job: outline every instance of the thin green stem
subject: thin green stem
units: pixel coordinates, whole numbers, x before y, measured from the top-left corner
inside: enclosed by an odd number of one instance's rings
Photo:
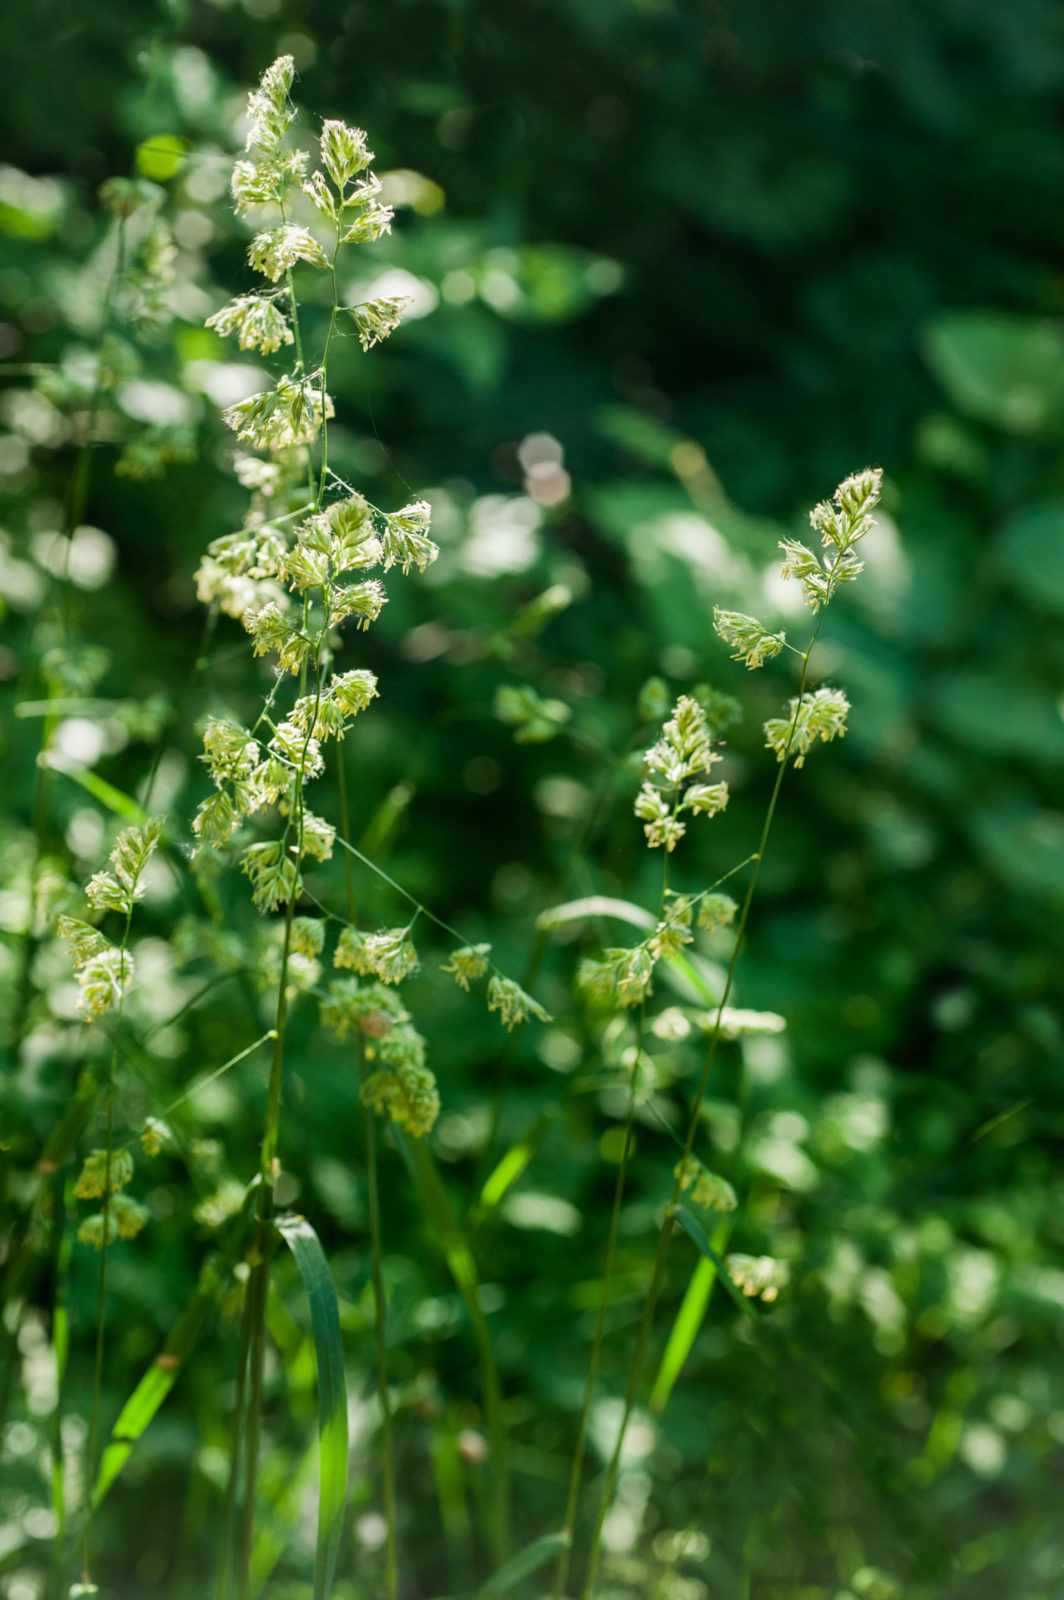
[[[627,1086],[627,1108],[621,1157],[616,1178],[605,1256],[601,1275],[594,1333],[570,1474],[563,1533],[566,1537],[559,1553],[553,1590],[553,1600],[562,1600],[570,1563],[590,1414],[598,1376],[622,1204],[632,1147],[645,1011],[645,1005],[640,1011],[632,1064]]]
[[[363,1098],[363,1115],[374,1309],[376,1380],[381,1423],[381,1453],[382,1497],[386,1528],[385,1581],[388,1600],[397,1600],[399,1571],[398,1565],[397,1518],[392,1417],[387,1368],[386,1305],[382,1266],[382,1233],[375,1118],[369,1104]],[[350,831],[343,746],[339,745],[337,756],[340,820],[344,835]],[[351,857],[345,854],[345,887],[349,922],[355,924],[357,911]],[[364,1086],[367,1074],[364,1039],[360,1033],[358,1043],[360,1082]]]
[[[260,1439],[265,1347],[265,1314],[277,1161],[287,1011],[288,971],[295,900],[294,894],[287,902],[274,1036],[260,1162],[261,1181],[254,1239],[251,1252],[251,1275],[247,1289],[249,1386],[249,1394],[244,1433],[245,1458],[244,1495],[240,1545],[239,1600],[250,1600],[255,1494]]]
[[[693,1100],[680,1167],[691,1154],[699,1126],[701,1107],[721,1036],[724,1011],[730,997],[739,954],[742,947],[754,895],[791,750],[806,689],[809,660],[825,615],[822,607],[814,631],[802,658],[801,678],[787,743],[780,759],[736,930],[735,939],[715,1022]],[[612,1502],[625,1439],[663,1281],[676,1206],[683,1188],[677,1177],[666,1210],[659,1236],[653,1272],[635,1348],[631,1359],[621,1420],[603,1486],[581,1600],[592,1600],[605,1518]]]
[[[90,1425],[87,1450],[87,1509],[82,1551],[83,1582],[88,1585],[91,1581],[94,1506],[91,1490],[97,1470],[99,1446],[99,1430],[106,1323],[106,1295],[111,1216],[111,1176],[114,1153],[114,1108],[118,1047],[124,1004],[127,950],[132,918],[132,894],[120,948],[118,1011],[105,1088],[106,1098],[106,1128],[101,1250],[96,1319],[95,1350]]]

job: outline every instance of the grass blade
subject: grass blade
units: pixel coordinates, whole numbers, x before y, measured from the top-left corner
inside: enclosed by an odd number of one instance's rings
[[[301,1215],[276,1218],[276,1227],[296,1258],[308,1301],[318,1369],[319,1458],[319,1492],[318,1527],[314,1574],[314,1600],[326,1600],[332,1587],[338,1555],[347,1493],[348,1470],[348,1420],[346,1388],[337,1296],[321,1243],[312,1227]]]
[[[605,917],[623,921],[645,932],[653,929],[656,920],[649,912],[629,901],[600,895],[594,895],[553,907],[541,912],[537,918],[537,926],[540,930],[549,931],[572,922]]]
[[[519,1582],[536,1571],[558,1553],[569,1541],[562,1532],[541,1537],[511,1558],[477,1592],[474,1600],[499,1600],[513,1590]]]
[[[496,1562],[505,1561],[509,1538],[509,1480],[506,1428],[502,1410],[501,1388],[485,1317],[480,1301],[480,1284],[474,1256],[447,1193],[430,1149],[420,1139],[409,1139],[397,1131],[395,1139],[420,1189],[426,1212],[440,1244],[449,1269],[469,1315],[480,1358],[483,1397],[491,1455],[490,1489],[491,1501],[490,1545]]]
[[[744,1314],[756,1323],[761,1320],[748,1299],[735,1285],[725,1267],[717,1250],[711,1241],[701,1221],[686,1203],[680,1202],[676,1207],[676,1217],[705,1259],[713,1264],[723,1286]]]
[[[471,1224],[479,1224],[489,1212],[496,1208],[533,1159],[547,1131],[558,1112],[553,1107],[539,1116],[528,1133],[502,1156],[482,1186],[480,1196],[470,1215]]]
[[[703,1254],[698,1261],[671,1331],[649,1401],[651,1411],[658,1415],[663,1411],[701,1327],[717,1276],[717,1264]],[[718,1253],[725,1249],[730,1231],[730,1223],[726,1220],[721,1222],[710,1242]]]
[[[165,1400],[201,1333],[219,1292],[224,1286],[243,1248],[249,1216],[248,1202],[258,1185],[252,1184],[226,1251],[208,1262],[201,1275],[199,1285],[174,1325],[163,1347],[122,1408],[101,1457],[92,1492],[92,1506],[97,1508],[125,1466],[132,1451]]]
[[[148,814],[135,799],[100,777],[90,769],[70,767],[64,764],[55,768],[81,787],[114,814],[136,825],[143,825],[148,819]]]

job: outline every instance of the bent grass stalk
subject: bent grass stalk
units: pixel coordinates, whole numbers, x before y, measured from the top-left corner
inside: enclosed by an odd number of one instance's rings
[[[766,724],[766,742],[777,753],[778,767],[737,923],[734,943],[719,1004],[693,1099],[681,1158],[659,1235],[654,1265],[636,1343],[629,1366],[621,1418],[600,1495],[581,1600],[593,1600],[605,1519],[613,1500],[623,1449],[663,1283],[673,1224],[700,1123],[701,1107],[722,1035],[724,1016],[787,766],[796,750],[799,767],[816,737],[827,741],[845,731],[846,697],[824,690],[807,699],[809,662],[823,623],[826,607],[838,585],[856,578],[862,566],[852,549],[870,528],[881,485],[881,472],[871,470],[843,482],[832,501],[816,507],[810,517],[832,559],[824,561],[797,541],[784,540],[783,576],[796,577],[802,584],[804,597],[817,613],[817,621],[801,658],[799,685],[788,719],[775,719]],[[752,617],[717,611],[714,616],[715,629],[752,668],[779,653],[786,643],[783,633],[772,635]],[[563,1594],[566,1556],[561,1556],[554,1600]],[[812,700],[829,707],[819,724],[809,708]],[[648,828],[667,826],[659,817]],[[597,1371],[597,1346],[592,1353],[592,1365]]]
[[[330,677],[339,628],[350,617],[363,629],[375,621],[387,597],[379,579],[361,579],[371,567],[425,568],[439,553],[428,535],[429,507],[421,501],[385,514],[339,480],[329,465],[327,368],[341,313],[350,314],[364,351],[396,328],[406,301],[386,298],[341,307],[336,264],[342,245],[371,243],[391,227],[391,208],[380,205],[365,134],[336,121],[325,121],[319,144],[322,167],[305,180],[310,155],[284,145],[296,113],[288,98],[295,68],[289,56],[270,66],[249,102],[248,159],[236,162],[232,191],[238,212],[267,203],[277,206],[282,222],[255,235],[249,250],[249,264],[282,289],[242,295],[208,319],[209,325],[268,355],[288,343],[295,347],[295,369],[271,388],[229,407],[223,418],[241,439],[268,456],[238,458],[238,474],[256,495],[242,531],[213,541],[197,575],[201,599],[242,620],[256,655],[275,655],[275,681],[250,728],[224,716],[209,718],[203,744],[215,791],[201,804],[193,824],[200,854],[227,850],[243,823],[268,807],[278,806],[285,822],[279,839],[246,845],[240,853],[255,904],[266,913],[283,910],[273,1044],[259,1166],[260,1190],[242,1334],[242,1387],[234,1438],[244,1445],[238,1594],[247,1600],[251,1590],[256,1478],[261,1431],[266,1305],[289,1007],[302,984],[295,961],[319,956],[332,924],[340,926],[333,964],[377,983],[337,979],[320,996],[322,1021],[338,1038],[357,1038],[363,1103],[368,1113],[386,1114],[416,1142],[435,1122],[440,1100],[434,1077],[424,1063],[424,1044],[394,990],[419,965],[410,932],[422,912],[459,944],[447,969],[462,987],[487,976],[487,1003],[508,1026],[546,1012],[491,962],[489,946],[467,946],[457,931],[421,906],[348,841],[345,782],[341,765],[341,830],[313,815],[306,806],[306,783],[324,770],[321,741],[341,738],[378,692],[376,675],[362,668]],[[376,1147],[369,1127],[366,1149],[374,1281],[378,1392],[382,1409],[383,1493],[388,1531],[384,1578],[390,1597],[398,1589],[396,1517],[388,1398]],[[364,934],[357,926],[350,863],[361,859],[415,907],[408,925]],[[308,371],[293,269],[297,262],[329,271],[331,304],[320,364]],[[497,1378],[476,1294],[469,1308],[481,1354],[490,1427],[498,1444],[494,1546],[505,1552],[504,1457]],[[337,843],[345,853],[348,917],[331,911],[302,881],[305,862],[329,860]],[[332,227],[333,249],[327,255],[310,229],[293,220],[289,195],[307,200]],[[289,507],[304,467],[309,508],[300,522]],[[281,687],[293,675],[298,684],[294,705],[282,712]],[[422,1187],[435,1168],[420,1148],[414,1161]],[[316,907],[318,918],[294,914],[301,899]],[[238,1472],[234,1454],[227,1503],[233,1505]],[[311,452],[320,446],[320,466],[315,474]]]

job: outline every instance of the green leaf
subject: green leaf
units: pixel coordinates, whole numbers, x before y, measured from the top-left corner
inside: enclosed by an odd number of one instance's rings
[[[1033,433],[1059,423],[1064,413],[1064,335],[1057,323],[1003,312],[975,310],[948,312],[936,318],[924,331],[924,355],[934,374],[961,411],[1013,433]]]
[[[713,1264],[723,1286],[744,1314],[756,1323],[761,1320],[748,1299],[735,1285],[725,1267],[717,1250],[711,1241],[700,1219],[686,1202],[680,1201],[675,1208],[676,1218],[692,1240],[704,1258]]]
[[[696,1265],[671,1331],[649,1401],[651,1411],[658,1414],[663,1411],[701,1327],[719,1269],[715,1261],[703,1255]],[[713,1249],[719,1254],[725,1249],[731,1229],[730,1219],[724,1219],[718,1226],[711,1242]]]
[[[102,1454],[92,1493],[93,1507],[98,1506],[123,1469],[133,1449],[146,1430],[175,1383],[200,1335],[219,1292],[224,1286],[244,1244],[251,1200],[257,1189],[256,1183],[249,1186],[242,1210],[224,1252],[207,1266],[200,1279],[200,1284],[175,1323],[163,1347],[126,1402],[114,1424],[109,1441]]]
[[[88,769],[78,769],[62,766],[57,769],[84,789],[110,811],[132,823],[142,825],[148,822],[150,816],[137,801]]]
[[[467,1311],[479,1352],[483,1398],[491,1453],[490,1498],[490,1543],[495,1560],[504,1560],[509,1536],[509,1480],[506,1424],[503,1416],[501,1388],[486,1319],[480,1301],[480,1282],[473,1253],[441,1179],[432,1152],[424,1139],[409,1139],[396,1129],[393,1134],[405,1161],[418,1186],[425,1209]]]
[[[552,1107],[538,1118],[527,1135],[508,1150],[495,1166],[483,1185],[479,1200],[471,1216],[471,1221],[480,1222],[486,1214],[495,1208],[531,1162],[548,1128],[556,1116],[556,1109]]]
[[[655,918],[642,908],[630,902],[601,895],[594,895],[544,910],[537,918],[537,926],[540,930],[549,931],[572,922],[602,917],[623,921],[641,930],[650,931],[655,927]]]
[[[1039,501],[1020,508],[1004,528],[998,544],[995,559],[999,572],[1026,600],[1039,609],[1058,614],[1064,612],[1064,500],[1057,498]]]
[[[477,1592],[474,1600],[498,1600],[512,1591],[518,1583],[541,1567],[570,1542],[566,1533],[557,1533],[541,1537],[511,1558]]]
[[[301,1215],[276,1218],[276,1227],[296,1258],[308,1301],[318,1369],[319,1454],[319,1502],[313,1590],[314,1600],[326,1600],[332,1589],[342,1530],[348,1479],[348,1409],[337,1296],[322,1246],[312,1226]]]

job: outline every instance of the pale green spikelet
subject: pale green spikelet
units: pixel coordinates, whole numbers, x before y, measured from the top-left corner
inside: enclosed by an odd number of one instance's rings
[[[152,1159],[159,1154],[171,1137],[171,1131],[167,1124],[159,1119],[154,1117],[149,1119],[139,1137],[141,1146],[147,1156]]]
[[[375,1040],[380,1040],[394,1030],[396,1026],[409,1020],[409,1015],[395,990],[379,983],[361,984],[351,977],[331,981],[326,998],[322,999],[319,1013],[323,1025],[341,1039],[358,1031]]]
[[[326,395],[323,410],[320,373],[303,377],[293,374],[279,380],[272,390],[265,390],[227,408],[222,415],[223,420],[241,439],[250,442],[256,449],[271,450],[312,443],[320,431],[323,417],[333,417],[334,409],[331,397]]]
[[[320,862],[330,859],[333,851],[336,835],[336,827],[304,808],[301,824],[301,843],[304,854]]]
[[[683,895],[671,896],[664,916],[657,924],[647,943],[647,947],[655,960],[679,955],[685,946],[691,943],[693,938],[691,927],[693,916],[693,902],[691,898]]]
[[[699,927],[710,930],[732,923],[738,910],[737,902],[725,893],[706,893],[700,900],[697,917]]]
[[[380,205],[373,197],[374,185],[362,185],[360,195],[357,190],[345,199],[345,206],[358,206],[359,212],[339,241],[342,245],[372,243],[390,231],[395,215],[392,206]],[[384,299],[371,303],[378,307],[397,307],[397,310],[385,309],[379,314],[386,321],[394,314],[397,322],[410,298],[403,296],[389,301]],[[372,344],[392,330],[394,323],[369,340]],[[352,309],[352,316],[357,311],[369,311],[369,306],[363,305]],[[355,315],[356,325],[360,326],[360,339],[362,335],[359,319]]]
[[[243,618],[243,623],[253,642],[253,653],[258,656],[276,651],[279,669],[292,674],[298,673],[306,660],[311,647],[311,640],[276,602],[270,602],[257,610],[248,609]]]
[[[264,355],[273,353],[283,345],[292,343],[294,335],[290,323],[273,297],[254,294],[237,297],[206,320],[206,326],[223,335],[236,334],[239,347],[244,350],[257,349]]]
[[[685,790],[679,805],[680,810],[688,810],[696,814],[714,817],[727,807],[729,799],[729,790],[726,781],[713,784],[696,784],[688,786]]]
[[[494,711],[499,720],[515,728],[514,738],[516,743],[542,743],[553,739],[564,727],[571,717],[571,710],[564,702],[553,699],[542,699],[530,685],[500,685],[495,692]]]
[[[275,283],[298,262],[302,261],[318,267],[328,267],[329,261],[323,248],[306,227],[287,222],[276,227],[262,231],[253,238],[248,251],[248,260],[251,267]]]
[[[652,847],[664,846],[670,854],[687,830],[685,824],[676,817],[673,808],[662,793],[649,781],[642,785],[634,805],[634,814],[644,822],[644,829],[648,843]]]
[[[747,1298],[759,1298],[767,1304],[777,1300],[780,1291],[789,1281],[789,1271],[786,1264],[768,1256],[757,1257],[736,1253],[725,1257],[725,1265],[732,1280]]]
[[[241,854],[241,869],[251,880],[253,901],[263,911],[274,911],[281,905],[297,899],[302,890],[302,883],[296,859],[280,841],[264,841],[247,847]]]
[[[396,512],[384,516],[380,543],[383,556],[383,564],[386,571],[397,563],[405,575],[412,565],[416,565],[421,573],[438,558],[439,550],[435,543],[427,536],[432,510],[426,501],[416,501]]]
[[[681,810],[713,816],[725,808],[728,801],[727,784],[686,783],[689,779],[708,774],[712,765],[722,759],[711,747],[711,738],[704,710],[691,696],[681,696],[663,727],[660,739],[645,752],[644,762],[649,774],[641,787],[634,804],[635,815],[643,821],[648,844],[672,852],[687,830],[678,814]],[[680,788],[686,786],[681,797]]]
[[[134,974],[134,961],[130,953],[113,944],[88,924],[62,914],[58,920],[58,933],[69,945],[77,983],[81,991],[77,1006],[86,1021],[100,1017],[117,1004],[132,982]]]
[[[291,55],[284,55],[276,59],[264,73],[258,88],[249,95],[247,115],[249,124],[246,145],[247,150],[256,148],[268,156],[276,155],[280,149],[281,142],[295,117],[295,111],[288,100],[294,74],[294,61]]]
[[[355,324],[361,346],[365,352],[384,339],[399,326],[403,312],[412,302],[409,296],[380,298],[347,308]],[[345,236],[344,243],[353,242],[354,228]],[[373,233],[366,236],[374,238],[379,234]],[[382,212],[386,208],[377,208]]]
[[[116,1194],[131,1180],[134,1172],[134,1163],[132,1155],[127,1149],[112,1150],[109,1157],[107,1150],[96,1149],[85,1158],[74,1189],[76,1199],[94,1199],[102,1197],[109,1191]]]
[[[78,1227],[77,1237],[80,1242],[102,1251],[105,1239],[109,1245],[117,1239],[129,1240],[136,1237],[147,1223],[149,1214],[144,1206],[125,1195],[118,1195],[111,1201],[106,1214],[100,1212],[85,1218]]]
[[[461,947],[452,952],[448,963],[440,969],[453,976],[457,984],[468,992],[470,983],[484,976],[488,972],[491,945],[486,943]]]
[[[711,1172],[695,1157],[689,1156],[675,1164],[674,1175],[682,1191],[688,1192],[695,1203],[705,1209],[727,1212],[735,1209],[738,1203],[736,1194],[731,1184],[721,1176]]]
[[[345,716],[352,717],[369,706],[370,702],[378,695],[378,681],[376,675],[367,669],[352,669],[342,674],[333,676],[328,686],[328,692]]]
[[[96,911],[115,910],[129,915],[134,904],[145,896],[146,887],[141,880],[142,873],[157,845],[163,826],[162,818],[153,818],[143,825],[126,829],[119,835],[110,858],[114,873],[100,872],[93,875],[86,887],[86,898]]]
[[[309,917],[297,917],[292,920],[291,937],[291,946],[294,951],[308,958],[312,959],[320,954],[324,945],[325,925],[324,919]]]
[[[581,963],[578,976],[578,983],[597,998],[628,1007],[640,1004],[651,992],[654,958],[648,945],[643,944],[630,948],[611,948],[606,950],[601,958],[585,958]]]
[[[842,690],[822,688],[788,703],[788,716],[768,720],[764,726],[767,747],[774,751],[778,760],[783,761],[789,754],[793,755],[795,767],[801,768],[815,740],[828,742],[845,734],[849,702]]]
[[[840,553],[845,552],[868,532],[874,524],[874,511],[880,499],[883,474],[880,468],[864,470],[845,479],[836,490],[832,502],[822,502],[810,512],[810,524],[820,534],[825,546],[830,546]]]
[[[724,610],[715,607],[713,613],[714,629],[724,642],[734,647],[733,659],[744,661],[749,668],[757,668],[780,653],[786,641],[785,632],[774,634],[768,631],[754,618],[742,613]]]
[[[664,725],[661,738],[645,754],[646,765],[672,786],[677,786],[687,779],[710,769],[711,765],[722,758],[710,749],[710,737],[703,709],[690,696],[681,696],[677,701],[671,717]]]
[[[363,130],[349,127],[340,120],[328,119],[323,124],[320,140],[320,149],[322,162],[330,178],[338,191],[342,192],[350,181],[370,165],[374,158],[373,152],[368,148],[367,137]]]
[[[436,1122],[441,1106],[436,1080],[430,1069],[423,1066],[403,1065],[395,1068],[384,1068],[372,1074],[362,1087],[362,1099],[378,1115],[385,1115],[414,1137],[419,1138],[428,1133]]]
[[[417,969],[419,964],[415,948],[409,936],[409,928],[399,928],[364,934],[352,926],[347,926],[341,932],[334,956],[334,965],[362,974],[376,976],[382,983],[397,984]]]
[[[514,981],[496,974],[490,979],[487,992],[487,1003],[489,1011],[498,1011],[502,1021],[509,1031],[517,1024],[525,1022],[531,1017],[544,1022],[552,1020],[549,1013]]]

